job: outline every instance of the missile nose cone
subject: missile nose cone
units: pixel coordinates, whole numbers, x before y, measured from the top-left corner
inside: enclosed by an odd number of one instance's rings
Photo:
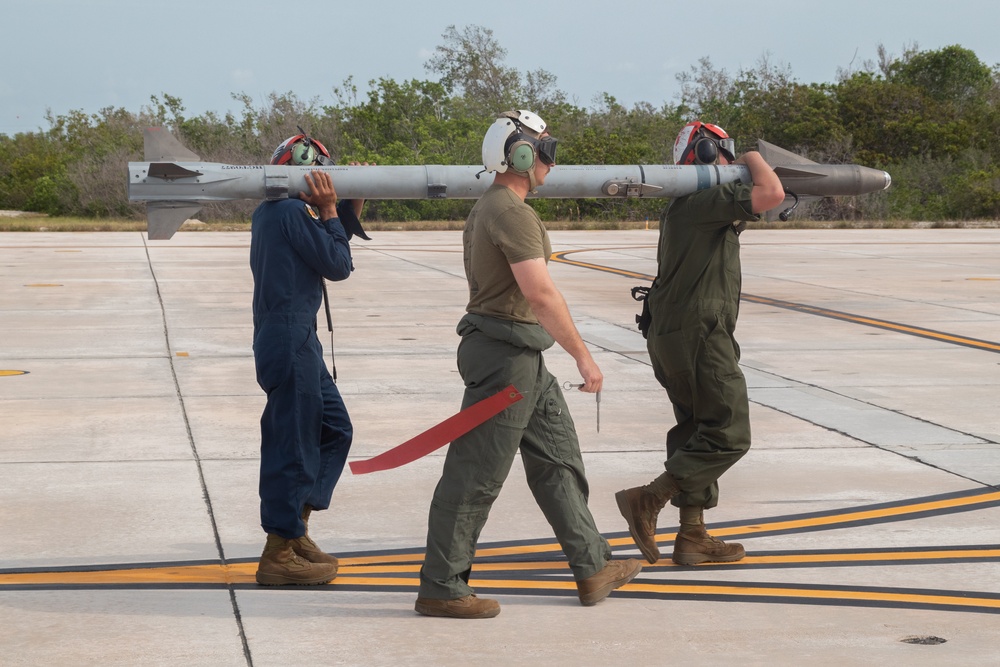
[[[891,184],[891,177],[889,173],[883,171],[884,178],[885,182],[883,189],[884,190],[889,188]]]

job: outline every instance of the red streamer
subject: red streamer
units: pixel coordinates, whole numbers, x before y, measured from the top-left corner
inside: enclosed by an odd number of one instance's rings
[[[353,474],[362,474],[395,468],[416,460],[447,444],[493,417],[523,398],[512,384],[493,395],[476,403],[400,445],[369,459],[348,463]]]

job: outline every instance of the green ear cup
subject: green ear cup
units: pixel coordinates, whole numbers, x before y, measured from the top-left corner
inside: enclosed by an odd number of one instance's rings
[[[311,165],[315,163],[317,155],[317,151],[313,146],[302,143],[295,144],[291,151],[291,158],[290,162],[295,165]]]
[[[532,146],[525,142],[520,142],[511,147],[509,164],[511,168],[518,172],[526,172],[531,169],[535,161],[534,150]]]

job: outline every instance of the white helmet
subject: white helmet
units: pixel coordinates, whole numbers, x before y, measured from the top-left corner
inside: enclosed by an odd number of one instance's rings
[[[520,134],[536,139],[545,131],[547,125],[540,117],[530,111],[520,110],[503,112],[486,133],[482,146],[482,155],[484,167],[487,172],[505,173],[510,166],[517,172],[527,172],[534,163],[535,149],[530,143],[510,139],[518,139],[513,135]],[[526,148],[521,148],[520,144]]]

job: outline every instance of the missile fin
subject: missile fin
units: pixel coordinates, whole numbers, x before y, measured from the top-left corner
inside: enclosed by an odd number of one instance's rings
[[[201,206],[187,203],[156,202],[147,204],[147,236],[149,240],[169,240],[186,220],[192,217],[201,210]]]
[[[758,150],[763,159],[772,167],[792,165],[808,165],[817,163],[799,155],[770,143],[763,140],[758,140]]]
[[[780,178],[784,176],[791,177],[823,177],[828,176],[828,173],[810,170],[807,165],[803,167],[796,167],[785,165],[773,166],[774,173]]]
[[[148,162],[168,162],[172,161],[189,162],[200,162],[202,158],[184,146],[171,134],[163,128],[153,127],[144,129],[144,159]]]

